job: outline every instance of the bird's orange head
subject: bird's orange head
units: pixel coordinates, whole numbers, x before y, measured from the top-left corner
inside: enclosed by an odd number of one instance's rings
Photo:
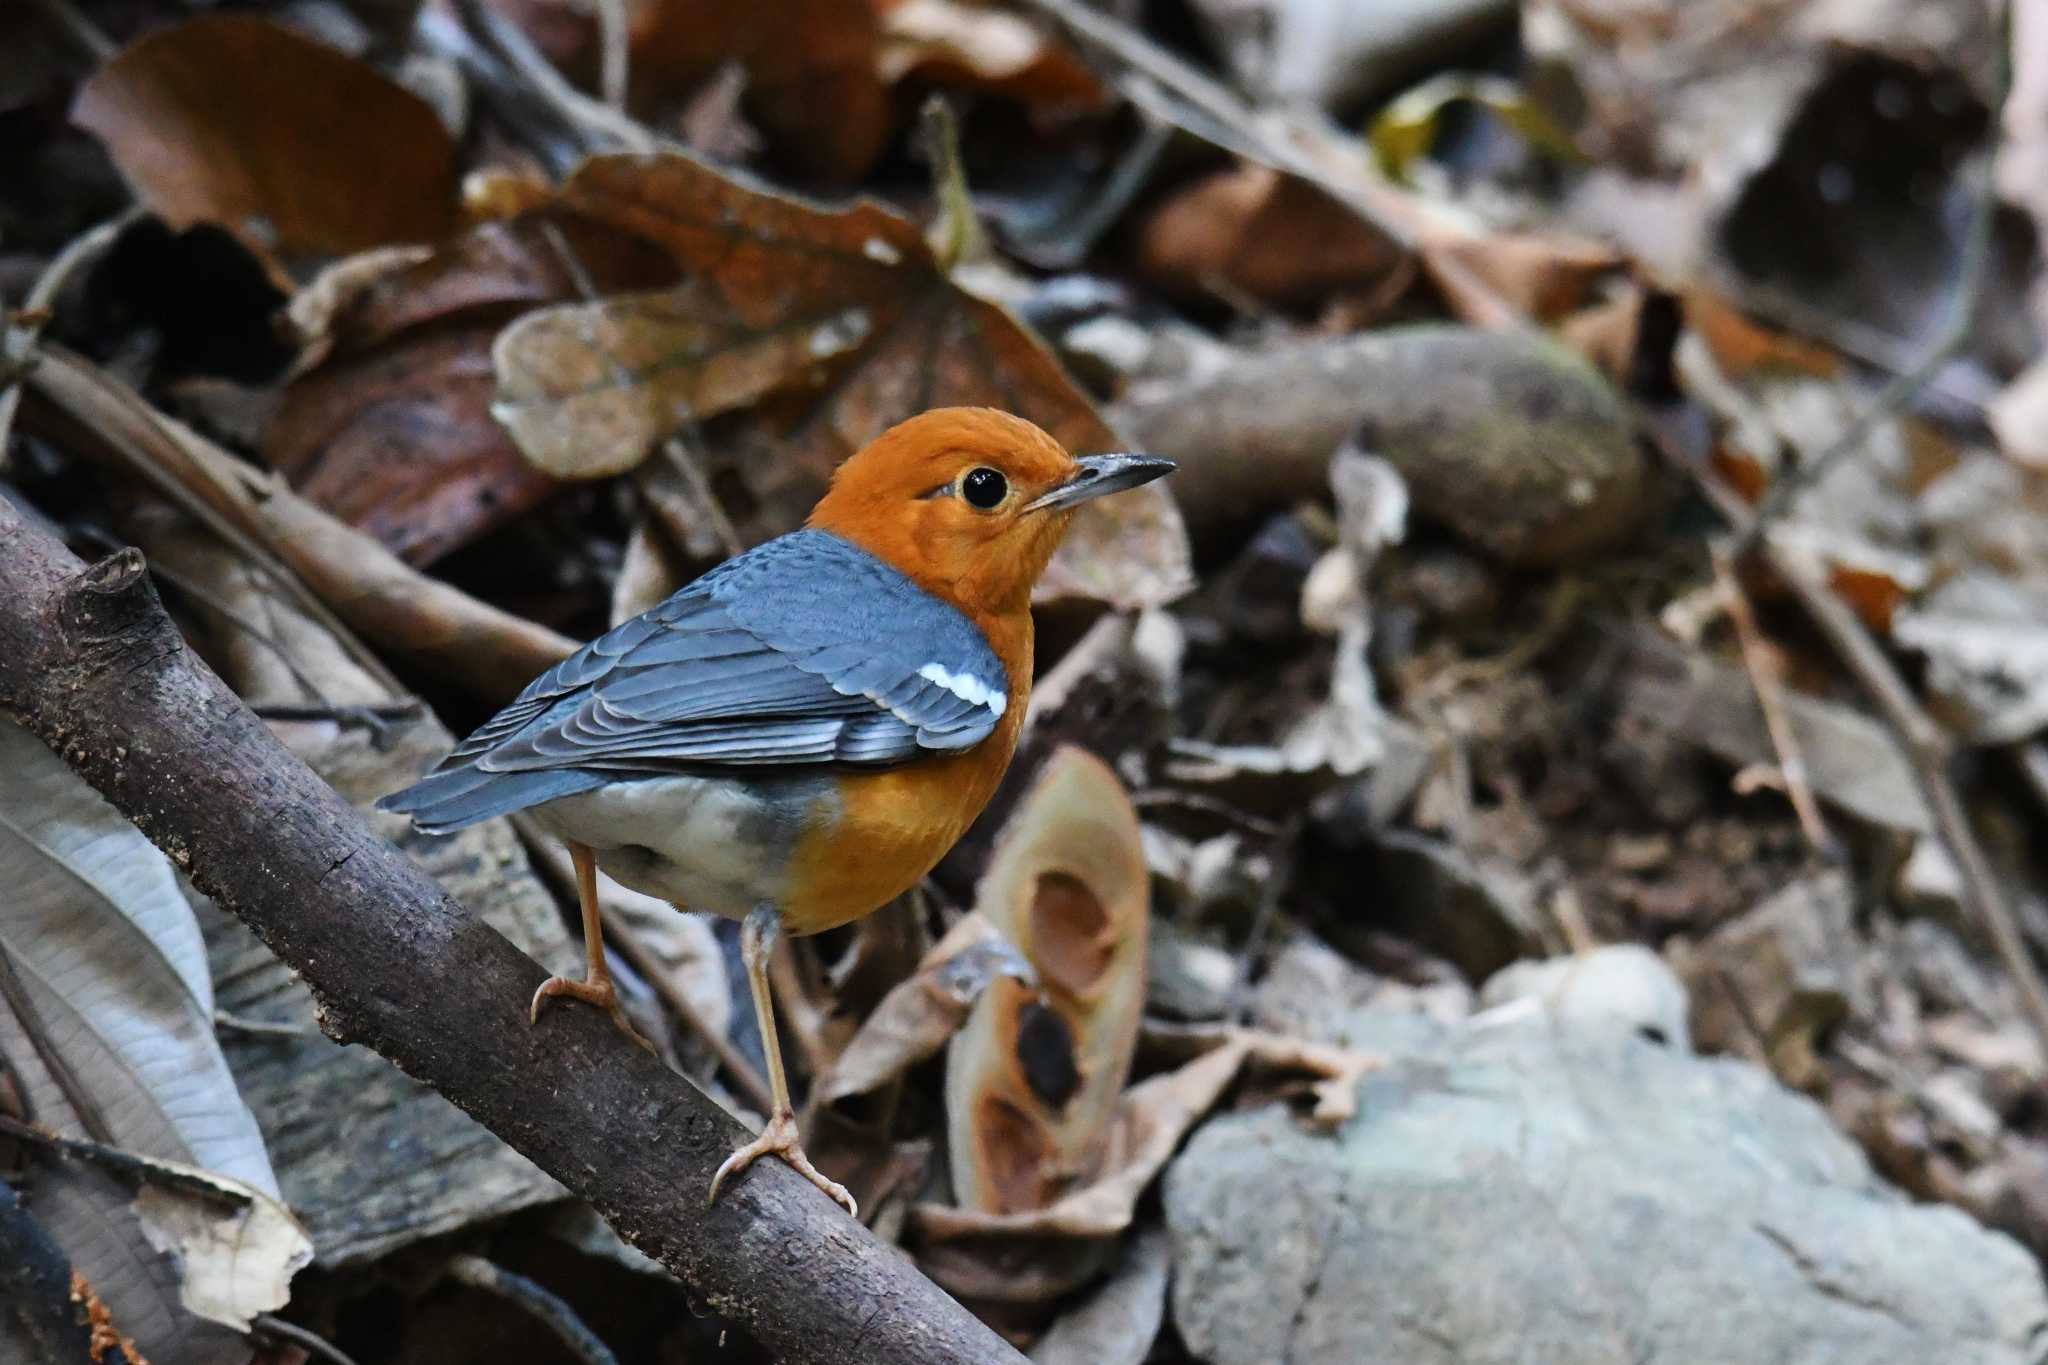
[[[893,426],[842,464],[808,524],[843,537],[899,568],[921,586],[979,616],[1027,611],[1032,589],[1055,551],[1078,504],[1096,496],[1138,486],[1172,470],[1171,460],[1124,454],[1075,457],[1035,424],[992,408],[938,408]]]

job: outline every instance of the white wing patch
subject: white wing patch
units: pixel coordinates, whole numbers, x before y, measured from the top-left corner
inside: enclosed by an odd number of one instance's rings
[[[954,673],[941,664],[935,662],[924,665],[919,671],[919,676],[945,689],[970,704],[986,707],[994,716],[1000,718],[1006,710],[1007,698],[1005,693],[990,686],[980,679],[966,672]]]

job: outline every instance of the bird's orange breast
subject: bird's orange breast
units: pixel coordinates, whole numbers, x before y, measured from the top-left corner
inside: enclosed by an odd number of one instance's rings
[[[834,928],[874,911],[911,888],[928,873],[967,830],[995,792],[1015,752],[1030,691],[1028,646],[1020,667],[1013,666],[1009,704],[995,731],[975,747],[957,754],[920,759],[897,769],[838,775],[839,810],[836,818],[805,834],[798,843],[782,918],[792,934],[811,934]]]

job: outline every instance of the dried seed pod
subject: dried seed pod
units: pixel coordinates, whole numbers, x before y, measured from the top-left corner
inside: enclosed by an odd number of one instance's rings
[[[956,1201],[963,1207],[998,1214],[1042,1208],[1094,1174],[1102,1163],[1105,1133],[1128,1072],[1144,998],[1149,885],[1136,812],[1109,766],[1079,747],[1063,746],[1053,754],[1007,823],[978,891],[976,909],[1030,961],[1040,980],[1037,990],[1007,977],[992,984],[949,1047],[947,1079],[950,1148]]]

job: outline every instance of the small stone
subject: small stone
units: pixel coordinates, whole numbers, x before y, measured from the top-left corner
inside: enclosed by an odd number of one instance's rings
[[[1615,1036],[1633,1035],[1686,1052],[1691,1052],[1687,991],[1675,972],[1648,948],[1635,944],[1614,944],[1569,957],[1514,963],[1489,979],[1478,996],[1481,1008],[1505,1015],[1514,1003],[1528,1000],[1539,1008],[1529,1016],[1562,1027]]]

